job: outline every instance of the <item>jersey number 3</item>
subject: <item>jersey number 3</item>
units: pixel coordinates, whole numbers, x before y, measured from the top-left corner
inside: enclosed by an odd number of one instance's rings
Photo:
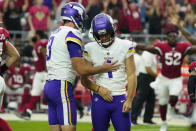
[[[165,64],[170,66],[171,65],[180,65],[181,61],[180,61],[182,56],[181,53],[176,52],[174,53],[166,53],[165,56]]]
[[[49,41],[47,53],[47,61],[50,60],[51,56],[51,48],[55,37],[53,36],[52,35],[49,39]]]

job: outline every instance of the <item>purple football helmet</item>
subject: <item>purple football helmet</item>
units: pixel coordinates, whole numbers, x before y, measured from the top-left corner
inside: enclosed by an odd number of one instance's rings
[[[86,21],[87,17],[86,11],[85,9],[81,4],[74,2],[68,2],[70,3],[66,3],[64,7],[62,7],[61,12],[61,19],[64,20],[72,21],[76,26],[78,29],[82,29],[83,27],[83,23],[85,19]]]
[[[103,13],[96,15],[93,19],[91,24],[91,28],[93,36],[98,43],[99,44],[102,46],[106,46],[110,44],[113,40],[115,36],[115,30],[114,23],[112,17],[106,14]],[[104,35],[106,34],[109,33],[111,37],[110,38],[107,42],[101,42],[100,38],[99,37],[100,35]]]

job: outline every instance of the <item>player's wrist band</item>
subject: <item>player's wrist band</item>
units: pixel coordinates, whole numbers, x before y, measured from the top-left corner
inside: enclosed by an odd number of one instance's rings
[[[96,92],[97,94],[99,92],[100,88],[100,86],[98,86],[98,88]]]
[[[8,68],[6,64],[3,64],[1,67],[1,74],[3,74]]]

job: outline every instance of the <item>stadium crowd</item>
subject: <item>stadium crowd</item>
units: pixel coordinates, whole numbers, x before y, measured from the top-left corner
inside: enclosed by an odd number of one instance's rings
[[[19,51],[21,55],[21,60],[15,65],[5,72],[4,76],[7,87],[4,98],[3,105],[0,112],[8,112],[17,109],[19,113],[23,113],[24,110],[31,108],[31,111],[25,112],[27,115],[26,119],[30,119],[33,109],[36,109],[37,113],[44,110],[40,110],[40,103],[45,104],[42,94],[31,100],[31,91],[34,79],[34,75],[37,70],[33,63],[37,59],[34,49],[36,44],[49,36],[46,36],[56,29],[62,24],[60,20],[61,9],[66,2],[80,2],[86,9],[88,17],[84,24],[85,29],[83,32],[83,41],[86,43],[92,39],[89,36],[89,31],[91,26],[91,22],[96,15],[100,13],[104,13],[108,14],[113,18],[116,29],[116,33],[120,38],[125,34],[129,35],[129,39],[134,41],[139,44],[149,45],[152,41],[144,41],[145,38],[132,37],[132,36],[149,35],[156,38],[156,40],[163,40],[163,35],[165,39],[165,34],[175,26],[171,22],[171,17],[178,16],[178,23],[192,35],[196,37],[196,18],[195,14],[196,10],[196,1],[192,0],[0,0],[0,21],[3,21],[4,25],[3,26],[10,32],[10,40],[15,42],[12,42]],[[185,56],[182,69],[183,83],[183,87],[179,96],[179,100],[174,110],[177,113],[181,113],[186,116],[190,116],[193,109],[193,105],[189,99],[186,87],[189,74],[187,65],[196,59],[195,55]],[[179,30],[178,39],[180,41],[187,41]],[[158,56],[155,56],[157,61],[157,70],[159,70],[161,66]],[[152,98],[154,102],[152,105],[154,109],[157,104],[158,99]],[[137,53],[141,59],[143,55],[141,50],[137,50]],[[82,106],[79,111],[81,117],[84,115]],[[25,31],[27,38],[23,38],[22,31]],[[147,123],[154,124],[151,120],[152,114]],[[158,76],[154,74],[152,82]],[[160,111],[154,110],[155,115]],[[28,105],[29,101],[33,101],[32,104]],[[138,66],[136,61],[136,71]],[[136,119],[133,124],[137,124]],[[47,46],[42,45],[44,49]],[[81,97],[78,99],[86,99]],[[41,70],[45,72],[45,69]],[[85,97],[89,99],[91,97]],[[184,110],[181,108],[187,108]]]

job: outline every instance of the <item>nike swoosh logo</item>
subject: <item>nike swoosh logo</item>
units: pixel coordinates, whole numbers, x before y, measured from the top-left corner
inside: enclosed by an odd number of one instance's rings
[[[120,102],[122,103],[126,100],[122,100]]]

